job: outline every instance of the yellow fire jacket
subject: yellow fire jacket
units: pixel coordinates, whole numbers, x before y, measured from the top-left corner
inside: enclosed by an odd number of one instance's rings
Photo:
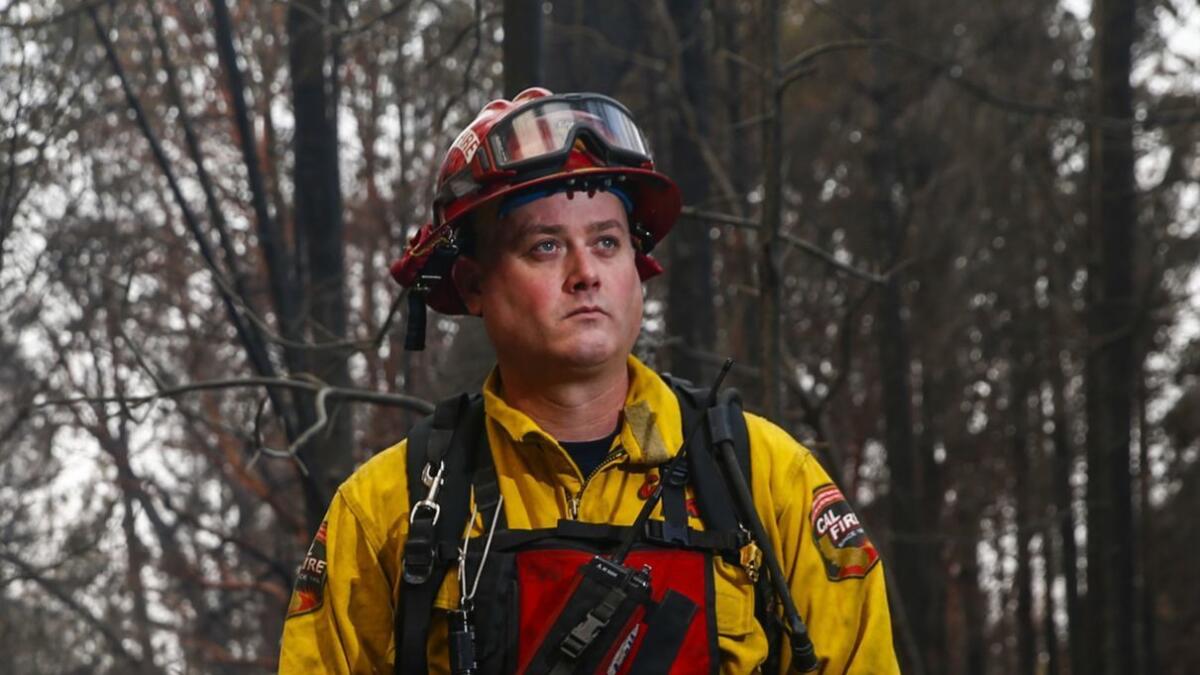
[[[759,513],[820,658],[822,673],[897,673],[882,563],[846,500],[809,451],[774,424],[747,413],[752,468],[751,489]],[[401,601],[401,558],[409,522],[404,442],[365,462],[340,488],[300,570],[285,624],[280,661],[280,673],[391,673],[394,655],[392,614]],[[527,416],[504,403],[495,372],[484,387],[487,426],[508,525],[512,529],[553,527],[560,518],[624,525],[631,524],[643,504],[642,489],[682,444],[681,416],[676,396],[659,376],[631,356],[631,383],[613,452],[586,480],[568,454]],[[753,587],[745,570],[714,556],[716,625],[722,673],[754,673],[767,656],[767,640],[754,615]],[[429,661],[432,672],[448,671],[445,610],[457,606],[459,585],[453,570],[440,587],[430,628]],[[702,530],[701,520],[692,517],[688,525]],[[481,516],[474,524],[477,533],[484,529]]]

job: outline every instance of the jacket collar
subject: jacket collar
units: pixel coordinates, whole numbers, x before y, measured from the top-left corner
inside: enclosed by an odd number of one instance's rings
[[[630,385],[625,400],[618,442],[627,454],[631,463],[652,465],[661,464],[674,455],[682,444],[682,434],[679,404],[672,390],[655,372],[631,355],[628,359]],[[557,444],[556,440],[544,431],[539,425],[523,412],[510,406],[504,399],[498,369],[493,369],[483,387],[486,414],[518,445],[540,441]]]

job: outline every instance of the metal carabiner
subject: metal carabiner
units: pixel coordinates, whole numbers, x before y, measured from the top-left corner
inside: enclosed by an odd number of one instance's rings
[[[440,515],[440,507],[436,502],[439,490],[443,483],[443,477],[445,468],[444,462],[440,462],[436,475],[431,473],[431,465],[427,463],[422,471],[422,480],[429,489],[428,495],[414,505],[410,514],[410,524],[414,521],[421,509],[427,509],[433,511],[432,523],[436,524]]]

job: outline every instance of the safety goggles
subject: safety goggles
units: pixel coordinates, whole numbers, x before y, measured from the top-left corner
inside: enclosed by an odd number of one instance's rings
[[[626,108],[619,102],[599,94],[569,94],[539,98],[513,111],[490,130],[487,140],[495,164],[499,169],[518,170],[563,160],[577,141],[582,141],[607,164],[638,165],[652,160],[648,144]]]
[[[482,151],[475,153],[471,165],[447,181],[438,195],[440,202],[446,203],[469,195],[498,179],[512,181],[514,176],[530,178],[557,170],[565,164],[571,151],[580,143],[605,166],[641,167],[653,161],[646,138],[634,122],[627,107],[604,95],[584,93],[541,97],[514,110],[493,126],[484,137]]]

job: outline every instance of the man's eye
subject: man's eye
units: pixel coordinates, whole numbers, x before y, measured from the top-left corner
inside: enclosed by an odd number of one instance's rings
[[[618,238],[611,236],[607,236],[602,238],[598,241],[598,245],[600,248],[611,249],[619,248],[620,242]]]
[[[556,241],[550,240],[545,240],[535,244],[532,248],[532,252],[542,254],[547,254],[555,252],[558,246]]]

